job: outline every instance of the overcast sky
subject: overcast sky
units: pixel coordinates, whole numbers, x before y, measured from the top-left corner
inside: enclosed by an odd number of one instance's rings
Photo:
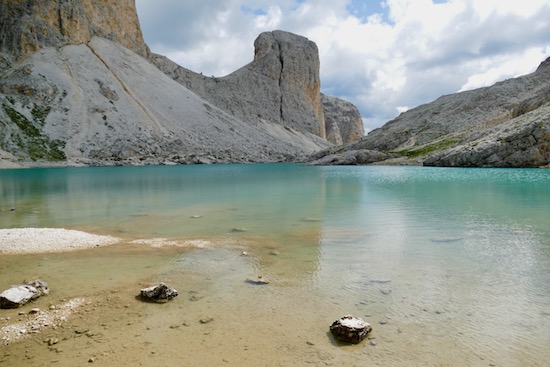
[[[145,39],[151,49],[194,71],[207,75],[224,76],[251,62],[254,55],[253,41],[261,32],[279,29],[305,36],[316,43],[320,51],[322,93],[343,98],[354,103],[361,111],[367,131],[380,126],[405,110],[433,100],[442,95],[493,84],[498,81],[532,72],[545,59],[550,56],[550,0],[275,0],[135,0]]]

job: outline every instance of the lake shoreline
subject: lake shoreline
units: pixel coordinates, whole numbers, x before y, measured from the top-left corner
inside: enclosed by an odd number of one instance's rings
[[[69,230],[62,228],[15,228],[11,229],[0,229],[0,254],[31,254],[55,252],[64,252],[111,245],[121,242],[119,238],[108,236],[96,235],[81,231],[73,230]]]

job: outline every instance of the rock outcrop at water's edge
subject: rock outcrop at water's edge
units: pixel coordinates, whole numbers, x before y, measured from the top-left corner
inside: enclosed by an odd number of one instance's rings
[[[541,64],[535,72],[524,76],[503,81],[489,87],[443,96],[433,102],[411,109],[355,143],[329,148],[310,157],[309,164],[408,164],[438,166],[483,167],[538,167],[550,165],[550,58]],[[366,154],[373,158],[378,151],[379,159],[362,160],[360,156]]]
[[[0,35],[0,167],[48,165],[115,165],[301,161],[309,154],[332,145],[326,138],[324,110],[320,93],[319,59],[316,45],[305,38],[281,31],[262,33],[256,41],[254,62],[223,78],[209,78],[189,71],[158,55],[152,55],[143,40],[133,0],[116,2],[83,0],[42,2],[15,0],[0,3],[1,30]],[[342,117],[349,112],[347,105],[342,111]],[[354,130],[340,126],[341,130]]]

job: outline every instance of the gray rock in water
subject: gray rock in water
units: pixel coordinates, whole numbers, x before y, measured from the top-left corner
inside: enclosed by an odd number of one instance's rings
[[[260,275],[256,275],[258,276],[248,278],[246,281],[248,283],[258,285],[266,285],[270,283],[270,281],[266,278]]]
[[[176,289],[170,287],[163,283],[158,284],[158,285],[142,289],[141,289],[140,293],[143,298],[156,301],[165,301],[170,300],[179,295]]]
[[[20,285],[14,286],[4,291],[0,295],[0,308],[6,309],[9,308],[17,308],[22,306],[33,300],[49,293],[49,289],[47,283],[39,279]]]
[[[330,326],[330,330],[333,336],[337,339],[344,342],[356,344],[362,341],[372,330],[372,326],[368,323],[361,319],[350,315],[347,315],[333,322],[334,323]]]

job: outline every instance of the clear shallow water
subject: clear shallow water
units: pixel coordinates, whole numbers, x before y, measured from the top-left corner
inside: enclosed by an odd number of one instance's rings
[[[118,306],[125,307],[123,327],[110,325],[121,321],[121,308],[100,306],[89,311],[89,322],[98,324],[93,315],[103,318],[102,334],[110,348],[80,346],[76,339],[58,363],[86,361],[92,353],[100,353],[97,364],[135,365],[154,358],[164,364],[183,363],[190,365],[312,365],[332,364],[396,366],[545,366],[550,357],[550,172],[546,170],[456,169],[409,167],[304,167],[293,165],[232,165],[206,166],[78,168],[0,171],[0,228],[29,227],[61,227],[119,236],[124,240],[165,238],[178,242],[201,240],[205,248],[158,249],[128,244],[70,254],[14,256],[0,256],[0,284],[16,283],[33,273],[65,286],[48,300],[115,292]],[[374,324],[373,339],[356,346],[338,346],[327,334],[329,323],[349,312]],[[133,297],[136,288],[159,280],[170,282],[183,295],[165,306],[138,303]],[[243,280],[254,274],[261,274],[273,280],[267,287],[252,287]],[[22,350],[14,348],[2,361],[11,365]],[[45,365],[50,363],[50,351],[41,346],[36,353],[46,353]],[[197,321],[207,316],[215,320],[203,326]],[[189,345],[185,354],[180,345]]]

